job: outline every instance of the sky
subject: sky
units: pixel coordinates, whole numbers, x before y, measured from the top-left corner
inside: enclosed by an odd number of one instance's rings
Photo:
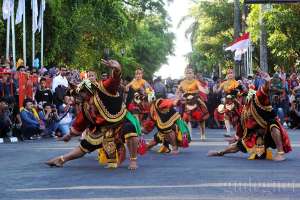
[[[171,32],[175,33],[176,39],[174,42],[175,45],[174,50],[174,56],[168,56],[168,64],[162,66],[155,74],[156,76],[160,76],[163,78],[171,77],[172,78],[182,78],[184,74],[184,69],[187,65],[187,61],[184,56],[191,51],[191,47],[190,40],[185,37],[185,31],[188,27],[191,22],[188,21],[180,26],[179,28],[177,27],[179,22],[182,17],[188,14],[188,11],[192,4],[191,0],[173,0],[173,3],[170,3],[166,8],[172,21],[171,20],[172,25]]]

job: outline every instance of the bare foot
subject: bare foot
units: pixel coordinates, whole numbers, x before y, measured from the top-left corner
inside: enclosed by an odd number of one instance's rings
[[[211,157],[212,156],[223,156],[224,154],[222,152],[218,151],[209,151],[207,155],[207,156]]]
[[[59,157],[54,158],[45,162],[45,164],[46,164],[51,167],[63,167],[64,161],[63,156],[59,156]]]
[[[284,161],[286,158],[285,159],[284,154],[276,154],[273,158],[274,161]]]
[[[135,160],[130,160],[130,163],[128,167],[129,170],[136,170],[138,168],[137,161]]]

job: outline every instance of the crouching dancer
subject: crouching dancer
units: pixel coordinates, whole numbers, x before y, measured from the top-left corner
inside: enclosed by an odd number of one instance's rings
[[[138,135],[137,131],[139,128],[135,118],[128,112],[121,96],[119,95],[118,90],[120,84],[121,70],[121,66],[117,61],[111,60],[102,60],[102,64],[112,69],[112,73],[111,77],[98,83],[85,80],[78,85],[77,92],[79,95],[76,96],[81,98],[81,108],[70,130],[70,133],[64,136],[63,139],[67,143],[73,136],[79,136],[84,130],[86,133],[79,146],[68,153],[64,155],[56,157],[46,162],[47,165],[57,167],[62,167],[67,162],[81,157],[88,153],[92,152],[98,149],[103,149],[102,154],[106,159],[107,168],[114,168],[120,165],[125,160],[126,154],[126,149],[124,145],[126,142],[130,157],[129,169],[133,170],[137,168],[137,161]]]
[[[160,143],[163,144],[158,152],[162,153],[167,153],[171,152],[173,154],[179,154],[178,147],[187,148],[191,139],[188,127],[186,123],[181,119],[180,115],[174,108],[174,104],[177,104],[173,100],[167,99],[157,99],[151,103],[150,111],[149,115],[149,119],[143,122],[143,132],[148,133],[152,131],[156,127],[158,131],[154,136],[153,140],[150,141],[147,145],[148,150]],[[172,152],[169,146],[170,143],[172,147]]]
[[[267,81],[265,85],[260,88],[249,100],[243,109],[239,123],[237,128],[236,137],[236,141],[224,150],[222,151],[212,151],[208,153],[208,156],[222,156],[229,153],[235,153],[239,151],[250,154],[249,159],[271,159],[275,161],[282,161],[286,159],[284,155],[292,150],[290,142],[288,135],[286,131],[282,126],[272,107],[269,97],[270,77],[267,73],[261,72],[262,77]],[[276,154],[273,158],[271,151],[268,148],[278,149]]]

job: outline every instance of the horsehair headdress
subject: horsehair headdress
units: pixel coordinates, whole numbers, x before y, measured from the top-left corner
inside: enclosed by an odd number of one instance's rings
[[[88,79],[84,79],[77,87],[76,92],[77,90],[77,93],[83,90],[83,89],[87,89],[89,92],[93,94],[94,93],[96,88],[98,88],[97,83],[95,83]]]

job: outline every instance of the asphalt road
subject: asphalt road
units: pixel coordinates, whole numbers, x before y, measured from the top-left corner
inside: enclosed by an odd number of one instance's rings
[[[287,155],[287,160],[281,163],[265,160],[247,160],[247,155],[240,153],[223,157],[206,157],[208,150],[221,149],[226,146],[223,136],[223,130],[208,130],[206,142],[199,142],[198,129],[193,129],[193,141],[190,148],[182,150],[177,156],[159,154],[154,150],[139,158],[139,169],[134,172],[127,170],[127,160],[119,169],[106,169],[99,165],[96,159],[96,153],[89,154],[82,158],[68,163],[62,168],[50,168],[44,164],[47,159],[65,153],[80,143],[75,139],[69,143],[58,142],[52,139],[47,139],[9,144],[0,144],[0,199],[7,200],[13,199],[52,200],[62,199],[73,200],[86,199],[90,200],[103,199],[140,199],[215,199],[299,199],[300,195],[300,131],[289,130],[293,146],[293,152]]]

